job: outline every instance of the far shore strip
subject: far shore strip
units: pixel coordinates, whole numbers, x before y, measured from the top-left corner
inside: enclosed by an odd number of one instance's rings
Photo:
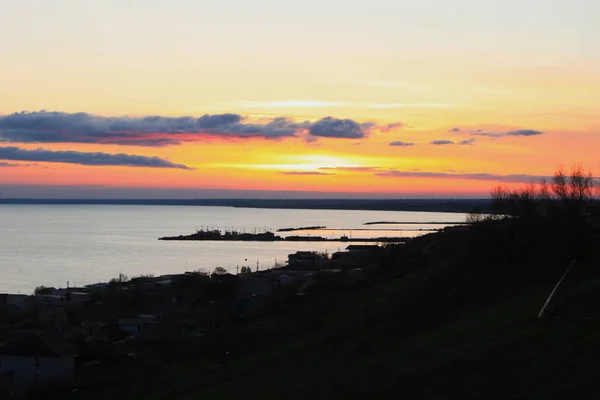
[[[441,222],[437,221],[429,222],[404,222],[384,221],[377,221],[373,222],[367,222],[362,225],[427,225],[431,224],[440,225],[461,225],[468,224],[465,222]]]

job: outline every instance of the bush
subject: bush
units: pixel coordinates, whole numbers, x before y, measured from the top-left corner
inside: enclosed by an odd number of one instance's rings
[[[227,269],[226,269],[223,267],[216,267],[213,272],[213,274],[218,275],[227,275],[228,273]]]
[[[129,281],[129,277],[127,275],[120,273],[119,272],[119,276],[116,278],[112,278],[109,282],[109,284],[113,285],[123,283],[125,283]]]
[[[34,290],[34,294],[37,295],[48,295],[52,293],[53,288],[41,285],[41,286],[36,287]]]
[[[493,215],[469,214],[466,222],[471,225],[476,234],[469,242],[472,246],[470,253],[479,255],[488,263],[498,261],[505,266],[500,273],[513,285],[527,285],[531,283],[554,278],[563,271],[566,266],[575,257],[579,258],[587,253],[597,229],[599,218],[599,201],[597,188],[591,172],[585,172],[580,165],[567,170],[560,168],[549,183],[544,180],[539,184],[530,183],[519,189],[515,189],[499,186],[491,191]]]

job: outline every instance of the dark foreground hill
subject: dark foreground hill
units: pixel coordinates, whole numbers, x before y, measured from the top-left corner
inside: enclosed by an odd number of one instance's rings
[[[510,266],[485,235],[471,228],[457,228],[423,237],[393,250],[369,285],[349,291],[324,291],[301,305],[289,307],[280,319],[256,321],[227,334],[229,354],[219,358],[199,358],[171,365],[129,371],[112,385],[80,392],[83,399],[235,399],[239,398],[282,399],[449,399],[522,399],[595,398],[600,397],[598,359],[600,351],[600,248],[593,248],[586,258],[577,262],[557,292],[545,318],[537,318],[537,314],[568,264],[558,248],[547,247],[547,254],[523,255]]]

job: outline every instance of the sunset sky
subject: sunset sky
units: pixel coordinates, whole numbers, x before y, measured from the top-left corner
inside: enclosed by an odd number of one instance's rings
[[[328,193],[342,192],[358,196],[484,196],[497,184],[517,185],[551,175],[558,166],[578,163],[600,172],[600,0],[344,0],[276,0],[2,0],[0,8],[0,197],[123,196],[135,197],[216,196],[233,191],[268,191],[273,196],[289,191]]]

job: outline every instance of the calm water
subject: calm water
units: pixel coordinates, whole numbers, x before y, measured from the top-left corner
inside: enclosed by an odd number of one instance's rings
[[[443,213],[325,210],[291,210],[215,207],[80,205],[0,205],[0,292],[29,293],[38,285],[54,286],[81,285],[106,281],[123,273],[129,276],[148,274],[158,275],[203,269],[209,271],[220,265],[235,273],[237,266],[250,265],[255,269],[258,261],[260,269],[272,267],[275,261],[286,261],[288,254],[300,250],[315,250],[333,252],[344,249],[348,243],[332,242],[323,243],[195,242],[157,241],[157,237],[191,233],[201,227],[232,228],[251,232],[256,229],[275,229],[308,226],[324,226],[341,229],[337,231],[295,232],[291,234],[311,234],[337,238],[344,234],[354,237],[410,236],[426,233],[409,229],[440,228],[444,225],[425,225],[363,226],[364,222],[381,221],[427,222],[464,222],[465,214]],[[356,228],[391,229],[408,229],[405,231],[357,231]]]

